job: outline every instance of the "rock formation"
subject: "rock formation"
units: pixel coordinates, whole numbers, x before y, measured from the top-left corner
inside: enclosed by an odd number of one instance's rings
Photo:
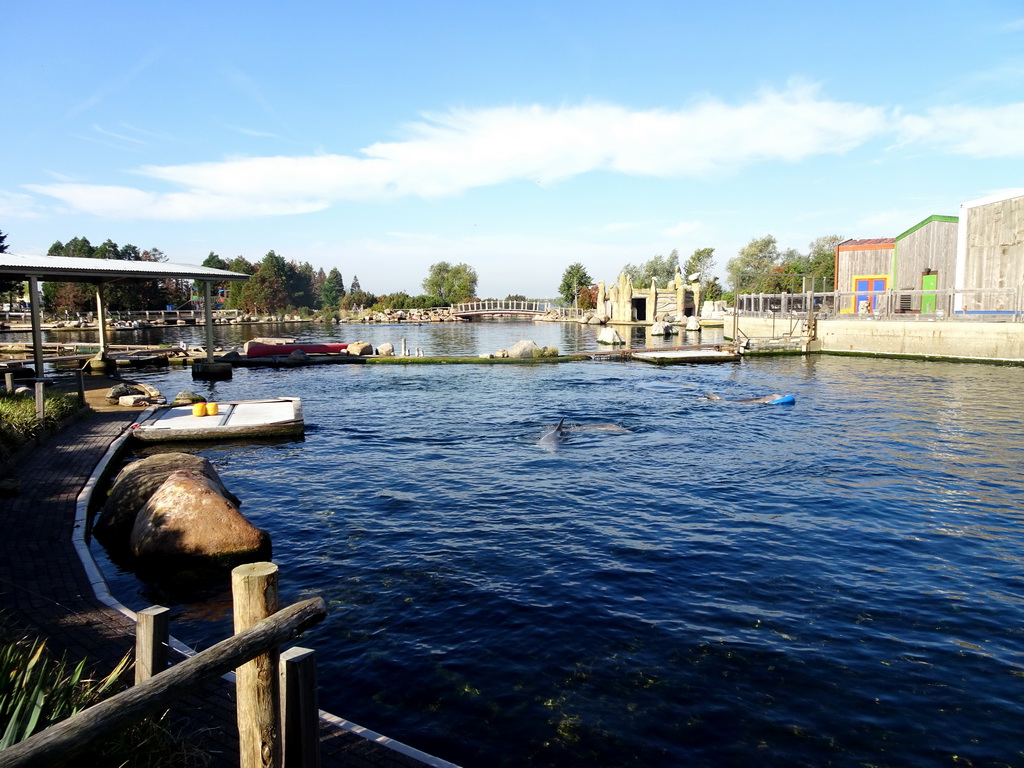
[[[130,538],[130,550],[137,557],[216,557],[265,552],[269,549],[270,541],[268,533],[252,525],[222,493],[218,483],[199,472],[181,470],[172,473],[138,512]]]
[[[207,459],[187,453],[165,453],[153,455],[127,464],[116,477],[107,500],[96,521],[93,530],[97,538],[106,545],[118,549],[126,549],[138,512],[169,476],[176,471],[184,470],[200,474],[208,478],[224,497],[237,507],[241,503],[236,496],[225,488],[216,471]]]

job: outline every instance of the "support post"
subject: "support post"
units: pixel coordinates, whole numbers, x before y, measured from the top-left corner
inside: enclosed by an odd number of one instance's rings
[[[12,394],[15,388],[14,379],[14,374],[11,372],[7,372],[4,374],[6,391]]]
[[[99,349],[98,356],[101,360],[107,357],[107,328],[105,299],[103,293],[104,283],[96,283],[96,292],[97,316],[99,334]]]
[[[83,406],[86,404],[86,398],[84,380],[84,370],[80,368],[75,369],[76,377],[76,382],[80,401]]]
[[[281,753],[279,691],[279,647],[258,656],[237,669],[236,678],[237,712],[240,756],[240,768],[276,768],[281,765]],[[239,566],[232,570],[232,585],[235,633],[241,632],[278,611],[278,567],[272,563],[262,562]]]
[[[160,606],[152,606],[137,613],[136,625],[135,680],[136,685],[165,670],[168,665],[169,623],[170,609]]]
[[[44,369],[41,328],[42,309],[38,283],[38,278],[34,276],[29,276],[29,299],[31,307],[31,322],[34,365],[36,370],[36,376],[41,378],[44,374]]]
[[[206,363],[214,363],[214,334],[213,325],[212,292],[211,281],[203,280],[204,288],[204,314],[206,349]]]
[[[45,399],[44,392],[45,382],[41,379],[36,378],[34,386],[35,404],[35,411],[37,422],[42,426],[45,416]]]
[[[319,710],[317,692],[318,684],[315,651],[294,646],[281,654],[281,717],[283,744],[283,768],[320,768],[319,727]]]

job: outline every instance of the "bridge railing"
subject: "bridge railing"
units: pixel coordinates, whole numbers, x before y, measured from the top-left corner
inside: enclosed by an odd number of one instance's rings
[[[487,301],[472,302],[453,305],[451,309],[452,314],[481,313],[521,313],[542,314],[548,312],[551,308],[550,302],[528,301],[498,300],[485,300]]]

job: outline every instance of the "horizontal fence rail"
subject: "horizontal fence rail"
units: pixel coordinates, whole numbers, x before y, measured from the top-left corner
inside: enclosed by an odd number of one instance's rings
[[[550,302],[502,300],[488,300],[486,301],[472,302],[457,304],[451,307],[452,314],[503,314],[521,313],[526,314],[544,314],[552,309]]]
[[[922,316],[930,319],[1024,321],[1024,287],[1016,288],[911,290],[889,289],[884,290],[838,291],[823,293],[740,294],[734,299],[737,310],[741,316],[771,317],[812,314],[819,319],[832,317],[898,320]]]
[[[0,768],[47,768],[66,764],[96,741],[107,738],[149,715],[165,709],[171,702],[193,690],[197,684],[223,675],[271,649],[297,637],[326,617],[326,603],[319,597],[294,604],[192,657],[149,678],[142,682],[0,752]]]

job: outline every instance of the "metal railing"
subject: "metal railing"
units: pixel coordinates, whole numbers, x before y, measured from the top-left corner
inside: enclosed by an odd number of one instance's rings
[[[552,306],[549,302],[529,301],[495,300],[484,301],[456,304],[451,307],[451,313],[460,315],[467,314],[543,314],[551,310]]]
[[[873,290],[855,291],[838,291],[823,293],[742,294],[736,297],[735,304],[740,316],[774,317],[812,314],[819,319],[830,318],[904,320],[926,319],[935,320],[1024,322],[1024,287],[1000,289]]]

